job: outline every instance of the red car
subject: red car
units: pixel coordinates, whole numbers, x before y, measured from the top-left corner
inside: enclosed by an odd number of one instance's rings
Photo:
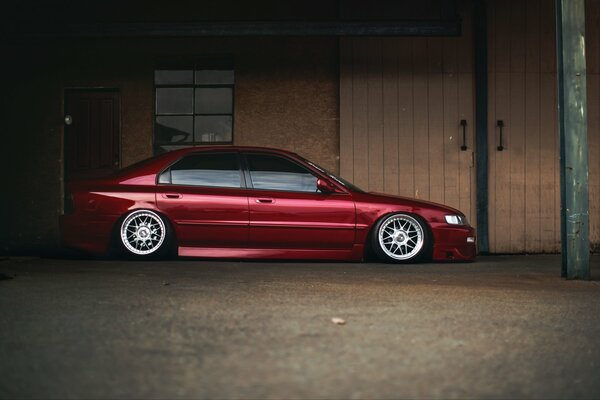
[[[145,258],[175,254],[194,257],[279,259],[309,259],[361,261],[369,247],[382,261],[403,262],[421,259],[471,261],[476,255],[475,233],[462,213],[452,208],[426,201],[366,192],[292,152],[265,148],[243,147],[206,147],[182,149],[157,156],[122,170],[107,178],[71,182],[68,186],[66,210],[60,221],[63,242],[66,246],[85,250],[95,254],[105,254],[115,247],[135,257]]]

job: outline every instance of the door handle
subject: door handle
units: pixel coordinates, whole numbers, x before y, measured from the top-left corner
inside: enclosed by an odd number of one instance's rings
[[[466,132],[467,122],[465,119],[461,119],[463,120],[460,120],[460,124],[462,127],[462,135],[463,143],[461,147],[461,151],[466,151],[468,148],[466,142]]]
[[[265,204],[274,203],[274,199],[266,198],[259,198],[255,200],[257,204],[258,203],[261,204]]]
[[[178,193],[163,193],[162,196],[163,198],[170,199],[178,199],[182,197],[182,195]]]
[[[497,151],[502,151],[504,150],[503,139],[503,132],[504,124],[503,120],[498,120],[497,122],[497,126],[499,129],[499,146],[497,146]]]

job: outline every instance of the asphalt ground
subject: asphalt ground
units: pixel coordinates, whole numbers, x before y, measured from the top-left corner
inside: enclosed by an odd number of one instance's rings
[[[592,257],[592,281],[566,281],[560,277],[560,256],[481,256],[476,263],[397,265],[376,264],[189,261],[149,262],[8,258],[0,261],[0,272],[6,279],[0,279],[0,398],[136,398],[500,398],[600,398],[600,257]],[[344,319],[344,325],[332,323],[332,318]]]

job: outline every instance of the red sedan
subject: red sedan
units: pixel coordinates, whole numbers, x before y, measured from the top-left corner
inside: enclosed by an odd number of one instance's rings
[[[474,230],[460,211],[446,206],[419,200],[366,192],[294,153],[275,149],[244,147],[207,147],[184,149],[166,153],[124,169],[108,178],[71,182],[68,187],[66,214],[61,216],[61,233],[65,245],[98,254],[106,254],[112,249],[118,249],[134,257],[147,258],[172,254],[195,257],[279,259],[362,260],[368,247],[383,261],[403,262],[421,259],[470,261],[474,259],[476,250]]]

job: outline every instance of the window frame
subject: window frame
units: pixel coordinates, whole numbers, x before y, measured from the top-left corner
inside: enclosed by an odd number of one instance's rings
[[[179,187],[204,188],[238,190],[243,190],[247,189],[247,184],[242,157],[238,151],[234,151],[225,149],[222,151],[212,151],[208,152],[204,151],[198,151],[187,153],[178,158],[156,174],[155,183],[157,187]],[[172,183],[171,168],[179,162],[187,157],[203,155],[207,155],[211,156],[216,155],[225,155],[230,154],[235,156],[238,162],[238,171],[240,179],[240,187],[222,186],[195,185],[189,184],[182,184]],[[160,176],[169,170],[169,183],[159,182]]]
[[[235,121],[234,117],[235,113],[235,66],[233,57],[230,55],[209,55],[195,58],[187,57],[161,57],[156,60],[153,71],[153,111],[152,126],[153,154],[158,155],[157,149],[163,146],[168,146],[195,147],[205,145],[231,145],[234,143]],[[157,117],[192,117],[192,142],[161,142],[157,141],[157,133],[156,124]],[[196,121],[196,117],[201,117],[203,116],[216,116],[231,117],[231,140],[227,141],[218,141],[208,142],[196,141],[195,135]],[[231,113],[196,113],[196,90],[200,88],[226,88],[231,89]],[[157,113],[157,89],[192,89],[192,108],[191,113]],[[229,84],[196,84],[196,71],[209,70],[211,63],[214,65],[221,63],[229,68],[212,68],[215,70],[231,70],[233,73],[233,82]],[[161,70],[192,70],[192,82],[187,84],[156,84],[156,72]]]

